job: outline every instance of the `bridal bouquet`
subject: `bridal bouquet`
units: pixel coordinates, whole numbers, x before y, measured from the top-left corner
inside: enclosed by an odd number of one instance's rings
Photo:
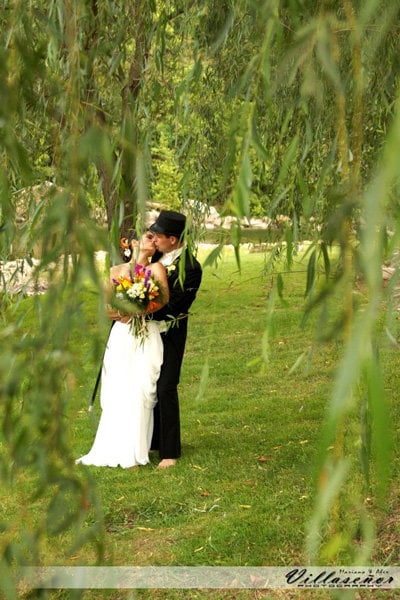
[[[113,307],[119,311],[132,316],[131,324],[134,335],[144,338],[146,330],[145,314],[156,309],[158,305],[157,298],[160,300],[160,284],[152,275],[151,270],[142,265],[136,264],[133,270],[131,269],[128,275],[122,275],[112,281],[114,287],[114,291],[112,303]]]

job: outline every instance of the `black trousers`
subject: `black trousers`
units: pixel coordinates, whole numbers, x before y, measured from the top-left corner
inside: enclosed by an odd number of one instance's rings
[[[158,402],[154,409],[154,428],[151,449],[158,450],[160,458],[180,458],[181,452],[180,415],[179,406],[178,387],[186,340],[187,322],[181,322],[178,327],[173,327],[162,335],[164,347],[164,356],[159,379],[157,385],[157,394]]]

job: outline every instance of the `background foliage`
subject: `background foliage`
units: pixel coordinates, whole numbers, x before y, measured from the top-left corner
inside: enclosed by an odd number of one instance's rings
[[[108,250],[111,263],[118,260],[116,248],[120,234],[143,220],[147,202],[154,200],[166,207],[179,208],[199,217],[212,205],[237,219],[229,232],[221,231],[220,244],[205,261],[206,267],[216,263],[224,241],[233,242],[239,266],[243,222],[254,216],[289,217],[273,257],[284,255],[286,262],[274,276],[276,295],[285,301],[287,270],[291,268],[298,239],[307,236],[312,242],[307,255],[305,318],[318,313],[321,335],[344,335],[343,359],[334,382],[321,447],[335,446],[334,458],[321,451],[318,467],[326,481],[337,482],[321,488],[308,541],[310,560],[318,560],[320,531],[327,519],[337,520],[340,489],[348,477],[344,430],[348,412],[360,408],[366,433],[363,450],[366,479],[372,450],[378,470],[377,488],[383,499],[390,475],[391,449],[379,348],[374,331],[383,296],[381,270],[384,261],[396,261],[398,233],[398,162],[400,135],[398,103],[399,63],[399,3],[376,0],[315,0],[131,1],[61,0],[3,1],[0,19],[0,127],[1,150],[0,191],[0,260],[38,258],[34,276],[46,275],[50,286],[44,300],[32,305],[37,325],[34,336],[23,335],[24,313],[17,313],[19,298],[12,296],[3,276],[0,374],[4,440],[3,480],[11,482],[14,470],[29,469],[38,477],[38,495],[53,489],[52,505],[66,496],[74,498],[63,526],[78,522],[94,490],[86,475],[74,472],[63,416],[75,378],[71,369],[70,341],[76,327],[87,328],[87,317],[81,307],[79,292],[85,280],[99,289],[97,318],[104,323],[100,273],[94,258],[95,250]],[[1,556],[4,564],[26,558],[8,537]],[[88,354],[98,361],[102,347],[103,324],[88,346]],[[338,295],[342,301],[334,326],[326,327],[330,306]],[[397,324],[388,310],[387,335],[393,342],[397,340]],[[27,533],[26,547],[33,548],[45,525],[39,523],[37,531]],[[361,279],[365,284],[366,301],[360,310],[355,289]],[[332,265],[330,249],[334,247],[337,259]],[[334,539],[341,546],[340,531]]]

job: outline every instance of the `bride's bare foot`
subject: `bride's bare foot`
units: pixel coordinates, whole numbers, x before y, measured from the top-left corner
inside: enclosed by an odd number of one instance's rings
[[[160,469],[165,469],[170,467],[176,465],[177,460],[175,459],[170,459],[166,458],[161,460],[157,468]]]

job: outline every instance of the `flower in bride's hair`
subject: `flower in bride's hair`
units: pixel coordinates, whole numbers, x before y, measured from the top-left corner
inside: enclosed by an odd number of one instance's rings
[[[120,248],[123,249],[123,256],[128,260],[131,258],[132,254],[132,250],[130,244],[129,238],[123,236],[120,240]]]

